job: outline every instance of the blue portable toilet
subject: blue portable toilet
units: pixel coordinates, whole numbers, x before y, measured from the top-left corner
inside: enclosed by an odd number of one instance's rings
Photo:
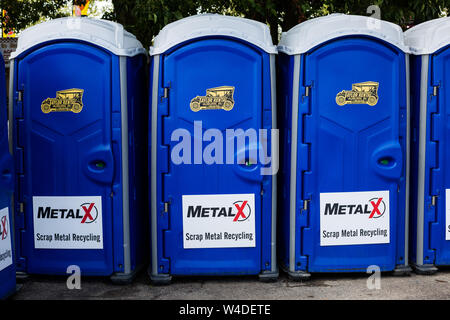
[[[62,18],[43,23],[21,32],[17,49],[12,55],[11,65],[13,94],[13,147],[16,164],[15,209],[15,223],[17,250],[17,268],[20,273],[60,275],[80,270],[82,276],[110,276],[115,282],[130,281],[139,267],[145,263],[147,221],[146,208],[146,131],[146,81],[147,55],[140,42],[120,25],[112,22],[85,18]]]
[[[279,47],[278,99],[280,127],[280,154],[284,155],[281,165],[280,184],[279,256],[282,266],[293,279],[309,278],[313,272],[366,272],[369,266],[378,266],[380,271],[394,271],[398,274],[408,273],[408,212],[408,118],[408,56],[401,28],[391,23],[366,17],[340,14],[334,14],[301,23],[282,35]]]
[[[409,46],[411,51],[411,101],[412,105],[411,122],[413,137],[411,145],[411,173],[412,177],[411,186],[411,263],[416,273],[429,274],[437,271],[436,266],[445,266],[450,265],[450,213],[449,209],[450,183],[450,170],[445,170],[449,158],[448,153],[450,140],[450,133],[448,129],[448,114],[450,110],[450,92],[448,88],[450,84],[447,78],[450,74],[450,18],[446,17],[429,21],[416,26],[405,32],[405,44]]]
[[[0,180],[0,299],[4,299],[13,294],[16,290],[16,272],[14,260],[12,217],[11,203],[13,188],[13,164],[12,157],[9,151],[7,120],[6,88],[5,69],[4,59],[0,53],[0,106],[2,110],[0,112],[0,171],[1,175]]]
[[[273,44],[268,27],[261,23],[246,19],[213,14],[202,14],[179,20],[164,27],[156,38],[152,47],[150,116],[151,140],[150,146],[151,206],[151,264],[149,272],[153,283],[169,283],[172,276],[243,275],[259,275],[261,280],[272,280],[278,277],[275,246],[276,204],[276,176],[277,142],[270,133],[270,129],[276,128],[275,71],[276,48]],[[263,139],[256,141],[247,137],[264,129]],[[265,150],[272,161],[261,161],[257,154]],[[211,146],[215,142],[221,145],[216,148]]]

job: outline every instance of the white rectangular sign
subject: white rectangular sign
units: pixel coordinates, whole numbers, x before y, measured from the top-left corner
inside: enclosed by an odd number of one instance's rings
[[[389,191],[371,191],[367,192],[322,193],[320,193],[320,246],[326,246],[347,245],[370,244],[381,244],[390,242],[390,228]]]
[[[7,207],[0,210],[0,271],[1,271],[13,264],[12,263],[12,233],[8,207]]]
[[[103,249],[102,200],[100,196],[46,197],[37,196],[33,198],[34,245],[36,249]]]
[[[222,194],[220,195],[182,195],[183,227],[183,246],[185,249],[192,248],[221,248],[244,247],[256,247],[255,222],[255,194]]]

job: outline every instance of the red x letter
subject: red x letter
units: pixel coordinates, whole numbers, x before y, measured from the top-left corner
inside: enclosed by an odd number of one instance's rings
[[[241,207],[240,208],[238,204],[235,204],[235,208],[236,207],[238,211],[233,221],[238,221],[238,220],[241,216],[245,219],[246,217],[244,213],[243,214],[243,209],[244,209],[247,203],[247,201],[244,201]]]
[[[2,228],[2,232],[1,237],[2,235],[2,240],[6,239],[7,235],[7,228],[6,224],[7,220],[6,219],[6,215],[4,218],[3,216],[1,220]]]
[[[379,215],[381,215],[381,213],[378,208],[378,207],[380,204],[383,198],[379,198],[377,202],[378,203],[374,203],[372,200],[371,203],[373,207],[374,208],[369,217],[369,219],[373,217],[376,212]]]
[[[91,203],[89,207],[89,208],[84,207],[86,206],[82,206],[82,207],[85,212],[85,214],[81,222],[83,225],[87,219],[88,217],[91,221],[94,220],[91,214],[90,213],[94,205],[94,203]]]

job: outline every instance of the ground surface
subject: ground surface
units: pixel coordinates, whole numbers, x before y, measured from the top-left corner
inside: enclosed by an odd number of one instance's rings
[[[412,274],[408,277],[397,277],[387,274],[382,274],[380,283],[381,289],[368,290],[367,281],[369,275],[363,274],[329,275],[314,275],[311,280],[303,282],[294,282],[288,279],[286,275],[282,273],[278,281],[273,283],[261,283],[255,277],[201,278],[175,278],[170,286],[152,286],[145,272],[141,272],[131,285],[120,286],[112,284],[108,279],[96,278],[82,278],[80,290],[71,290],[67,289],[65,277],[32,277],[23,282],[23,288],[12,298],[16,300],[33,299],[179,299],[207,300],[212,299],[216,300],[229,299],[285,300],[294,299],[298,300],[311,299],[365,299],[369,300],[386,299],[438,299],[442,300],[450,299],[450,269],[441,270],[434,275],[428,276]]]

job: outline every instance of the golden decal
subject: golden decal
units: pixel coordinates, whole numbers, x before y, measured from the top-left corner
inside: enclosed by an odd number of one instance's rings
[[[379,82],[368,81],[366,82],[352,84],[352,90],[343,90],[337,94],[336,98],[336,102],[339,106],[343,106],[347,104],[367,104],[371,106],[375,106],[378,101],[378,92]]]
[[[233,98],[235,87],[229,86],[220,86],[222,87],[211,88],[206,90],[206,96],[197,96],[191,100],[190,105],[191,110],[195,112],[202,110],[213,110],[222,109],[226,111],[229,111],[233,109],[235,103]]]
[[[84,90],[82,89],[69,89],[67,90],[56,91],[56,98],[48,98],[41,103],[41,109],[43,113],[58,112],[69,112],[78,113],[82,111],[83,105],[82,101]]]

